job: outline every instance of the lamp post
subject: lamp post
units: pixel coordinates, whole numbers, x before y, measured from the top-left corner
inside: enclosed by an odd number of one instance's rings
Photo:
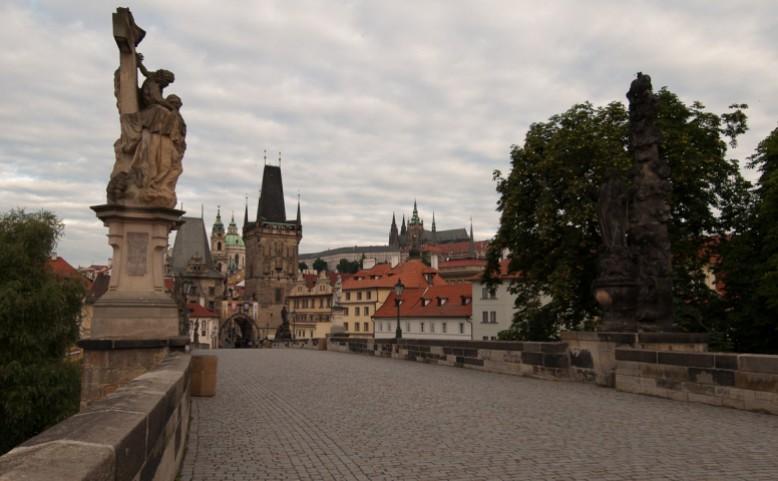
[[[189,326],[189,316],[188,301],[188,297],[191,291],[192,285],[192,280],[186,277],[183,281],[184,307],[184,313],[186,325]],[[198,327],[195,327],[194,332],[193,343],[193,347],[196,348],[199,340],[197,331]]]
[[[398,339],[402,338],[402,330],[400,324],[400,310],[401,298],[404,288],[404,286],[398,277],[398,281],[394,286],[396,298],[395,297],[395,302],[397,310],[397,325],[395,338]]]

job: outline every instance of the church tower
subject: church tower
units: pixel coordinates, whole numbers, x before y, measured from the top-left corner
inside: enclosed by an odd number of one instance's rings
[[[388,245],[392,247],[399,248],[400,246],[400,239],[395,216],[393,212],[392,222],[390,229],[389,241]]]
[[[210,243],[211,247],[211,255],[216,269],[223,274],[226,272],[225,267],[228,260],[226,252],[225,231],[224,226],[220,214],[220,205],[217,209],[217,215],[214,223],[212,227]]]
[[[287,297],[295,283],[298,269],[298,249],[302,234],[299,201],[296,220],[287,220],[281,171],[279,158],[279,166],[265,165],[255,222],[247,222],[247,213],[244,222],[243,239],[245,243],[246,254],[245,293],[246,300],[258,303],[259,315],[255,321],[259,329],[268,332],[271,336],[282,323],[282,311]]]

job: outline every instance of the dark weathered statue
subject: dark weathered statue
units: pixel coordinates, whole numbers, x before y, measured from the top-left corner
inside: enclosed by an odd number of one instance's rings
[[[285,306],[281,309],[282,323],[277,329],[275,336],[275,340],[285,340],[292,339],[292,335],[288,318],[288,312]]]
[[[175,81],[173,72],[162,69],[150,72],[143,64],[143,56],[134,50],[146,34],[136,25],[129,9],[119,8],[114,16],[114,36],[120,51],[120,65],[115,74],[115,93],[120,116],[121,135],[114,145],[116,160],[107,191],[108,204],[173,208],[176,204],[175,185],[182,170],[182,161],[186,147],[186,125],[180,113],[181,99],[175,95],[163,96],[163,90]],[[146,77],[139,90],[137,86],[138,70]]]
[[[601,189],[598,205],[598,214],[603,242],[599,265],[600,273],[593,287],[597,300],[604,306],[603,329],[660,331],[672,329],[672,294],[670,246],[667,224],[670,217],[669,198],[671,191],[669,166],[659,157],[659,145],[663,139],[655,123],[659,110],[659,101],[652,91],[651,78],[639,72],[628,90],[630,121],[630,139],[634,154],[634,162],[630,174],[631,184],[628,197],[624,188],[610,171]]]

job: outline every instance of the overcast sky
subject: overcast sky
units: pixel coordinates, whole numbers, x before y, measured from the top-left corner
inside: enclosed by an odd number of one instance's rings
[[[655,90],[665,85],[688,103],[697,99],[713,112],[722,114],[731,103],[747,103],[750,129],[730,156],[743,161],[778,124],[778,9],[773,1],[647,1],[391,0],[137,1],[130,5],[90,0],[4,0],[0,5],[0,195],[0,212],[17,207],[52,210],[65,222],[65,234],[57,251],[73,265],[104,264],[112,254],[106,239],[107,232],[89,207],[105,203],[105,189],[113,164],[113,144],[120,134],[112,81],[119,58],[111,27],[111,14],[119,6],[129,6],[137,23],[148,33],[139,47],[148,68],[173,70],[177,79],[164,93],[180,95],[188,128],[187,149],[176,193],[188,215],[203,216],[209,232],[219,205],[226,223],[233,212],[241,228],[246,197],[254,220],[264,161],[277,165],[280,152],[288,217],[295,217],[299,193],[304,231],[301,254],[342,246],[387,244],[392,215],[410,217],[415,199],[428,230],[434,214],[438,231],[473,226],[477,241],[493,237],[499,223],[493,170],[509,171],[510,145],[522,143],[529,126],[587,100],[598,106],[621,100],[638,70],[652,75]]]

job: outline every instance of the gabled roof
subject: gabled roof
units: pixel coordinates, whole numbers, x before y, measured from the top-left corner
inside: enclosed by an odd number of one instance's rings
[[[393,268],[388,264],[379,264],[369,270],[361,269],[350,278],[343,281],[342,290],[374,288],[383,288],[392,289],[399,279],[407,288],[425,287],[429,285],[428,277],[432,277],[432,285],[446,285],[447,283],[439,274],[437,270],[425,265],[422,261],[414,259],[402,263]]]
[[[280,166],[274,166],[265,164],[263,173],[262,188],[258,205],[257,223],[265,222],[287,223],[282,178]]]
[[[216,270],[212,259],[205,227],[203,219],[191,217],[182,217],[183,222],[179,227],[176,235],[171,262],[171,273],[174,275],[187,275],[187,271],[189,263],[193,256],[199,256],[206,268],[206,272],[202,272],[198,277],[221,277],[221,274]]]
[[[400,318],[430,318],[451,318],[456,317],[460,318],[472,316],[472,287],[470,283],[430,286],[423,288],[417,288],[405,289],[401,297],[400,312]],[[395,301],[395,293],[392,291],[384,303],[374,314],[373,318],[382,318],[397,319],[397,309]]]
[[[195,302],[187,303],[187,308],[189,311],[189,318],[219,318],[219,315]]]
[[[76,276],[82,280],[87,289],[91,289],[92,283],[70,264],[64,259],[56,254],[53,254],[48,261],[49,266],[54,273],[65,276]]]
[[[508,271],[510,259],[505,258],[500,263],[500,272],[498,276],[496,276],[497,279],[504,280],[517,279],[521,277],[520,273],[509,273]],[[480,282],[482,274],[478,273],[467,279],[473,282]]]

